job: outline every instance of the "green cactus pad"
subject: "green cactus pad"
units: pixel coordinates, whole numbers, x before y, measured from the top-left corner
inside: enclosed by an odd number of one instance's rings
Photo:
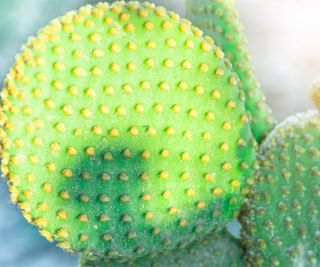
[[[72,12],[52,22],[25,46],[7,77],[2,96],[2,145],[2,171],[8,179],[13,201],[18,203],[26,218],[40,228],[41,233],[49,239],[58,241],[61,247],[71,251],[86,251],[110,257],[134,257],[171,248],[221,228],[238,212],[242,199],[240,192],[246,178],[251,175],[251,169],[255,156],[249,125],[246,118],[242,95],[237,86],[237,79],[225,63],[221,50],[214,45],[212,39],[202,37],[199,30],[173,13],[149,3],[141,4],[137,2],[117,2],[111,6],[105,3],[94,6],[84,6],[77,12]]]
[[[320,260],[320,152],[320,114],[315,110],[289,118],[275,129],[261,146],[260,168],[256,176],[256,183],[255,188],[243,210],[240,218],[244,228],[242,235],[242,241],[247,251],[246,257],[250,266],[320,266]]]
[[[212,37],[225,53],[233,65],[233,69],[240,78],[240,87],[244,92],[246,96],[245,105],[248,112],[251,116],[251,127],[256,140],[260,143],[265,137],[274,127],[275,122],[270,109],[266,103],[265,98],[261,90],[258,82],[253,73],[253,68],[247,48],[247,41],[242,32],[243,27],[236,9],[234,0],[186,0],[187,16],[195,25],[199,27],[207,34]]]
[[[200,241],[195,241],[187,246],[178,248],[173,251],[166,251],[159,255],[150,256],[141,258],[135,261],[123,261],[123,263],[112,261],[108,258],[104,259],[97,259],[94,257],[91,258],[85,255],[81,255],[80,260],[80,267],[124,267],[128,266],[137,267],[187,267],[240,267],[244,266],[243,259],[243,253],[239,245],[239,242],[229,234],[226,230],[223,230],[218,233],[212,233],[208,235]]]

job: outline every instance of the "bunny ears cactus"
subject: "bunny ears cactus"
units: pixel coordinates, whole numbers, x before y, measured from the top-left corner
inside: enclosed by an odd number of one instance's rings
[[[320,257],[319,202],[320,190],[320,114],[316,110],[290,117],[274,129],[274,121],[253,73],[240,20],[233,0],[187,0],[187,16],[213,38],[203,36],[201,30],[175,13],[149,3],[130,2],[100,3],[94,6],[88,5],[52,21],[23,47],[8,75],[2,92],[0,109],[1,169],[9,185],[12,201],[18,205],[27,220],[39,227],[40,233],[66,250],[80,253],[82,266],[203,266],[318,266]],[[222,230],[238,213],[243,227],[240,241],[244,251],[239,246],[239,242]],[[320,84],[315,82],[311,95],[317,107],[320,107]],[[258,164],[256,164],[256,141],[262,144],[258,151]]]
[[[53,21],[39,32],[38,36],[28,41],[9,73],[2,94],[1,114],[2,172],[8,179],[12,200],[18,204],[27,220],[39,227],[40,233],[50,240],[58,241],[59,246],[70,251],[78,251],[113,258],[132,258],[166,250],[188,243],[224,226],[238,213],[242,200],[241,190],[246,180],[252,174],[255,151],[243,101],[243,96],[237,85],[238,79],[230,69],[230,65],[212,39],[201,35],[201,31],[174,13],[148,3],[128,2],[117,2],[113,4],[101,3],[96,6],[85,6],[76,12],[71,12]]]

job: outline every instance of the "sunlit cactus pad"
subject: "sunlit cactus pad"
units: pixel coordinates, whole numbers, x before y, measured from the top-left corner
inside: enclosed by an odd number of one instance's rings
[[[250,266],[320,266],[320,216],[319,212],[320,202],[320,115],[318,111],[310,111],[310,112],[291,117],[281,124],[274,130],[261,147],[260,168],[256,176],[256,187],[243,211],[241,218],[244,228],[242,235],[243,243],[247,251],[246,257]]]
[[[200,241],[198,240],[185,247],[180,247],[173,251],[168,251],[164,252],[159,255],[147,256],[141,258],[135,261],[121,261],[117,263],[107,258],[105,259],[102,258],[98,259],[94,257],[91,258],[81,254],[80,263],[80,267],[125,267],[129,266],[134,267],[187,267],[185,266],[192,267],[240,267],[245,266],[243,262],[243,252],[239,245],[239,242],[229,234],[226,230],[223,230],[218,233],[212,233],[208,235]]]
[[[275,121],[271,114],[271,110],[266,103],[258,81],[253,73],[253,68],[247,46],[247,40],[243,33],[243,26],[239,17],[239,14],[236,8],[234,0],[186,0],[187,18],[207,34],[212,37],[225,53],[227,57],[233,65],[233,69],[240,78],[240,87],[244,92],[246,96],[245,106],[252,118],[251,127],[256,140],[260,143],[274,127]]]
[[[221,229],[237,214],[242,201],[241,190],[246,178],[250,176],[255,155],[242,97],[237,86],[237,79],[225,62],[222,51],[214,45],[212,39],[202,37],[199,29],[193,27],[174,13],[150,4],[116,2],[111,6],[105,3],[94,6],[85,6],[76,12],[71,12],[53,21],[24,47],[7,77],[5,87],[2,93],[2,172],[7,177],[13,201],[17,202],[27,220],[38,226],[42,235],[48,239],[58,241],[59,246],[71,251],[83,251],[112,258],[125,257],[129,258],[162,251],[203,236],[215,229]]]

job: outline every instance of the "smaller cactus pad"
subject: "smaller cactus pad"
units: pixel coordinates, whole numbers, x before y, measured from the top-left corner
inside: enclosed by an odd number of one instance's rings
[[[262,145],[259,158],[260,168],[256,175],[255,189],[251,194],[248,201],[244,208],[240,218],[244,229],[242,233],[242,241],[247,250],[246,258],[250,266],[286,266],[320,266],[320,115],[318,111],[311,111],[307,113],[298,115],[288,119],[276,128]]]
[[[275,122],[270,109],[266,103],[258,81],[253,73],[253,68],[247,47],[247,41],[242,31],[243,26],[240,20],[238,11],[236,9],[234,0],[186,0],[187,18],[191,20],[192,22],[215,40],[218,46],[225,52],[227,57],[231,62],[234,70],[240,78],[240,87],[244,92],[246,96],[245,105],[248,112],[251,116],[251,127],[256,140],[260,143],[275,126]]]
[[[243,258],[243,253],[238,241],[229,234],[226,230],[223,230],[218,233],[212,233],[208,235],[200,241],[195,241],[191,244],[185,247],[180,247],[172,251],[166,251],[160,254],[161,255],[147,256],[134,261],[124,261],[117,263],[107,258],[107,259],[91,257],[85,255],[81,255],[80,260],[80,267],[129,267],[127,266],[136,267],[240,267],[244,267]]]
[[[1,120],[3,127],[1,132],[2,152],[2,172],[8,179],[13,201],[18,203],[25,217],[40,228],[40,232],[50,240],[58,241],[59,246],[71,251],[85,251],[107,256],[111,258],[126,257],[130,258],[161,251],[203,236],[215,229],[221,229],[238,213],[242,200],[241,189],[246,178],[251,175],[255,154],[242,96],[237,86],[237,79],[228,66],[222,52],[209,37],[202,37],[201,31],[174,13],[149,3],[140,4],[136,2],[116,2],[112,5],[101,3],[96,6],[85,6],[76,12],[71,12],[53,21],[25,46],[7,77],[5,87],[2,93]]]

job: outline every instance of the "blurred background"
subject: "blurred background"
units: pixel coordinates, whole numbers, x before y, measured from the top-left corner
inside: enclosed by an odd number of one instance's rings
[[[313,80],[320,74],[320,18],[319,14],[320,6],[320,0],[268,0],[238,0],[237,4],[243,21],[257,75],[261,83],[264,92],[276,118],[280,121],[297,112],[302,112],[312,107],[308,92]],[[35,228],[27,223],[15,206],[10,203],[5,181],[0,180],[0,267],[70,267],[77,266],[77,257],[66,253],[49,243],[40,236]],[[70,10],[75,9],[86,3],[93,3],[98,1],[88,0],[0,0],[0,80],[1,84],[22,44],[24,44],[29,36],[35,35],[38,29],[46,24],[52,19]],[[148,0],[176,11],[184,17],[184,0]]]

